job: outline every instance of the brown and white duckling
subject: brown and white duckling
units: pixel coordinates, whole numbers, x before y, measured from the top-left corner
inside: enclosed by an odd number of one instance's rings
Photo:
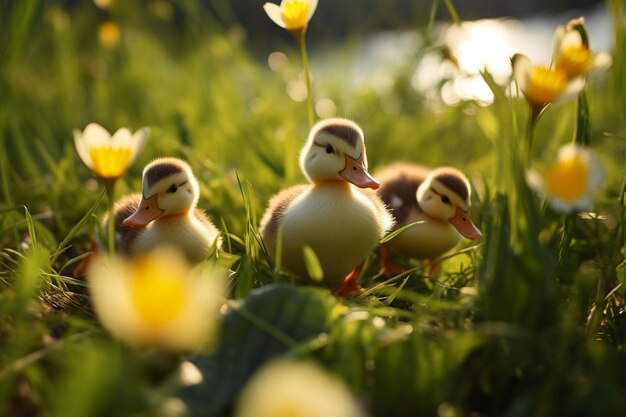
[[[206,216],[203,211],[196,208],[199,195],[199,185],[189,165],[182,160],[175,158],[159,158],[148,164],[143,171],[142,195],[134,194],[123,198],[116,203],[113,211],[116,217],[116,246],[122,254],[133,255],[149,251],[160,245],[167,244],[179,249],[191,263],[195,264],[204,260],[217,239],[217,247],[221,245],[221,239],[216,228]]]
[[[282,237],[282,254],[281,265],[288,271],[302,277],[308,277],[303,250],[307,246],[313,250],[321,264],[324,282],[329,288],[336,289],[340,286],[353,288],[358,275],[352,274],[346,283],[342,284],[347,275],[357,267],[377,245],[380,239],[393,225],[392,217],[374,192],[366,193],[360,189],[376,189],[380,184],[368,174],[363,132],[357,124],[345,119],[333,118],[320,121],[311,130],[307,141],[301,152],[300,163],[301,169],[312,184],[291,187],[280,192],[271,199],[261,222],[261,235],[270,255],[274,258],[278,239]]]
[[[474,240],[482,239],[482,234],[473,222],[469,212],[471,189],[468,179],[458,170],[450,167],[441,167],[433,169],[413,164],[398,163],[387,167],[376,174],[382,183],[377,193],[389,207],[396,221],[395,230],[418,221],[424,222],[410,227],[401,232],[386,244],[395,251],[407,257],[432,259],[454,247],[463,237]],[[399,272],[387,258],[386,247],[383,251],[383,263],[393,272]]]

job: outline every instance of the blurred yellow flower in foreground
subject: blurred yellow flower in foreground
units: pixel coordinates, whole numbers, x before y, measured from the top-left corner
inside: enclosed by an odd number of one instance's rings
[[[567,73],[557,68],[549,68],[545,66],[533,65],[529,58],[521,54],[517,54],[512,57],[513,73],[519,88],[527,99],[533,106],[542,107],[550,103],[561,101],[571,98],[578,94],[584,87],[586,80],[582,77],[568,78]]]
[[[570,78],[587,75],[594,70],[605,68],[610,65],[612,60],[610,55],[604,52],[596,53],[590,50],[583,40],[582,35],[575,27],[584,25],[584,19],[580,18],[572,21],[566,27],[560,26],[555,30],[553,41],[553,63],[555,68],[562,71]]]
[[[141,148],[149,132],[149,128],[141,128],[133,136],[127,128],[118,129],[113,136],[101,126],[95,123],[89,123],[82,132],[76,128],[73,133],[75,146],[78,154],[83,163],[89,168],[100,178],[108,182],[114,181],[123,176]]]
[[[549,203],[554,210],[564,213],[582,210],[588,210],[592,207],[594,196],[602,184],[604,175],[601,165],[589,149],[574,144],[570,144],[560,148],[556,160],[546,171],[543,175],[531,171],[528,176],[529,185],[547,196]]]
[[[273,21],[279,26],[287,30],[292,31],[302,30],[306,28],[316,9],[318,0],[282,0],[280,6],[273,3],[265,3],[263,7],[269,17]]]
[[[116,47],[119,43],[121,36],[120,30],[118,25],[112,21],[108,21],[101,24],[98,28],[98,35],[99,39],[103,46],[110,48]]]
[[[90,298],[96,313],[103,326],[117,337],[133,345],[158,347],[173,351],[194,351],[208,346],[214,341],[220,322],[220,309],[225,300],[225,272],[205,267],[192,268],[176,250],[164,247],[130,260],[115,257],[102,256],[94,261],[88,272]]]
[[[264,366],[251,378],[239,397],[234,417],[361,417],[365,415],[360,409],[348,387],[340,380],[332,376],[315,364],[307,362],[288,360],[276,360]]]

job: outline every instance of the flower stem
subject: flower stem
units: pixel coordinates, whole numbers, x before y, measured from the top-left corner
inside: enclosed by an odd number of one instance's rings
[[[526,162],[527,166],[530,166],[532,157],[532,149],[534,138],[535,129],[538,121],[544,110],[546,106],[536,106],[530,103],[530,109],[529,114],[527,131],[526,152]]]
[[[106,185],[108,201],[108,232],[107,236],[108,246],[109,255],[115,255],[115,216],[113,212],[114,196],[115,180],[107,180],[105,183]]]
[[[307,95],[307,108],[309,124],[309,127],[312,127],[314,123],[314,117],[313,102],[312,97],[310,76],[307,52],[306,50],[305,35],[306,30],[304,29],[293,32],[294,36],[296,37],[301,56],[306,87]]]

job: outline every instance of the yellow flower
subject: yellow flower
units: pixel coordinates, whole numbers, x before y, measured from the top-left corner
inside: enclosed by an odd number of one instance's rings
[[[234,417],[363,417],[364,413],[359,408],[352,394],[342,381],[332,376],[315,364],[307,362],[290,360],[276,360],[262,367],[250,380],[240,395]]]
[[[80,158],[97,176],[106,181],[114,181],[123,176],[141,148],[149,132],[149,128],[142,128],[133,135],[127,128],[120,128],[113,136],[101,126],[95,123],[89,123],[82,133],[77,128],[73,131],[75,147]]]
[[[117,337],[133,345],[158,347],[174,351],[193,351],[208,346],[214,341],[220,321],[220,308],[224,301],[224,273],[201,267],[194,270],[177,251],[163,246],[147,254],[128,260],[122,258],[101,256],[94,261],[88,272],[89,292],[94,309],[103,326]]]
[[[98,28],[98,35],[99,39],[103,46],[110,48],[116,47],[119,43],[121,35],[119,27],[115,22],[108,21],[101,24]]]
[[[570,78],[587,75],[594,70],[601,69],[609,66],[612,60],[610,55],[604,52],[596,53],[591,51],[584,43],[580,32],[573,27],[584,24],[584,20],[581,18],[569,23],[567,28],[562,26],[557,27],[554,34],[553,41],[553,55],[552,60],[555,68],[562,71]]]
[[[308,23],[313,15],[317,6],[318,0],[282,0],[280,6],[273,3],[265,3],[263,7],[269,17],[273,21],[279,26],[290,31],[295,31],[302,30],[307,27]]]
[[[582,90],[585,84],[585,79],[582,77],[568,78],[567,73],[559,69],[537,65],[533,65],[529,58],[521,54],[516,54],[512,59],[513,73],[519,88],[527,99],[532,105],[540,107],[553,102],[562,101],[575,96]]]
[[[602,183],[604,174],[601,165],[589,149],[574,144],[570,144],[560,148],[555,162],[542,175],[531,171],[528,176],[529,185],[548,197],[548,202],[556,211],[567,212],[582,210],[588,210],[592,207],[594,195]]]

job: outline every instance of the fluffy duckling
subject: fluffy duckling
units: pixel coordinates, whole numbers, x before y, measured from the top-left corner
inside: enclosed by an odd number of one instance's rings
[[[204,260],[216,239],[218,248],[221,243],[218,231],[202,211],[196,208],[199,195],[199,186],[188,163],[176,158],[161,158],[153,161],[144,168],[143,174],[142,195],[134,194],[121,199],[115,204],[113,212],[116,217],[116,246],[121,253],[131,255],[148,251],[162,244],[169,244],[180,249],[190,262],[195,264]]]
[[[312,128],[300,156],[301,169],[311,184],[295,186],[284,190],[271,199],[261,222],[261,235],[270,255],[274,257],[278,238],[282,238],[282,266],[287,270],[301,277],[308,277],[302,249],[307,245],[315,252],[323,270],[325,285],[336,290],[340,285],[353,288],[359,275],[346,276],[358,266],[377,245],[380,239],[393,226],[393,219],[382,202],[373,191],[368,193],[361,189],[377,189],[380,185],[368,172],[363,132],[356,123],[340,118],[321,120]]]
[[[474,240],[482,239],[482,233],[474,224],[469,212],[470,205],[471,187],[466,177],[455,168],[441,167],[432,170],[423,166],[410,164],[394,164],[377,173],[382,185],[378,190],[378,194],[391,210],[396,222],[394,230],[417,221],[425,222],[408,228],[389,241],[387,245],[405,257],[433,259],[454,247],[463,237]],[[383,263],[387,270],[399,272],[397,268],[389,258],[385,248],[383,252]]]

